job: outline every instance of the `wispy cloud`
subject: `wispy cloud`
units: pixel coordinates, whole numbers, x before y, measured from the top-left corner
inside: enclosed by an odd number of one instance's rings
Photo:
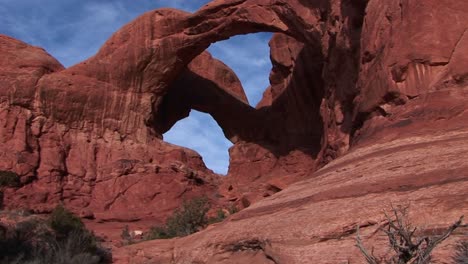
[[[164,7],[177,8],[190,12],[194,12],[210,0],[142,0],[136,1],[112,0],[64,0],[0,0],[0,33],[8,35],[45,49],[67,67],[86,59],[95,54],[105,41],[116,31],[121,27],[143,13],[150,10]],[[209,50],[216,58],[220,59],[234,70],[239,77],[243,84],[250,102],[253,106],[260,100],[264,90],[268,85],[268,77],[271,67],[269,59],[268,41],[272,34],[261,33],[242,36],[237,36],[225,41],[213,44]],[[193,149],[200,153],[208,167],[219,173],[226,173],[229,161],[228,149],[232,144],[228,141],[215,121],[208,115],[192,111],[190,117],[180,121],[164,136],[166,141]]]
[[[242,83],[250,104],[254,107],[261,99],[264,91],[269,85],[269,81],[268,77],[271,70],[271,62],[269,58],[269,50],[268,43],[272,35],[271,33],[259,33],[255,34],[243,35],[232,37],[228,40],[212,44],[208,50],[217,58],[222,61],[235,71]]]
[[[136,1],[115,1],[69,0],[65,1],[59,0],[25,0],[19,1],[3,0],[0,4],[0,33],[12,36],[33,45],[40,46],[44,48],[66,66],[70,66],[95,54],[102,44],[116,31],[121,27],[143,13],[157,8],[168,7],[178,8],[187,11],[192,12],[208,2],[208,0],[185,1],[179,0],[172,0],[152,1],[148,0]]]

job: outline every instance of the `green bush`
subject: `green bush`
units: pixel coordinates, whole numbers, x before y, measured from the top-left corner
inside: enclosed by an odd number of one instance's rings
[[[89,264],[110,263],[111,259],[110,252],[100,246],[96,238],[93,233],[87,230],[81,220],[59,204],[54,210],[47,221],[38,217],[19,222],[14,226],[2,226],[0,223],[0,264],[6,263],[39,264],[78,264],[85,263]]]
[[[21,185],[20,178],[15,172],[7,171],[0,171],[0,187],[18,187]]]
[[[67,237],[61,239],[57,239],[58,243],[52,246],[53,250],[49,250],[40,256],[43,256],[42,263],[89,263],[91,264],[96,263],[100,263],[103,258],[100,256],[96,239],[92,233],[87,230],[74,230],[69,233]]]
[[[208,224],[208,220],[206,214],[210,208],[207,198],[204,197],[200,198],[195,198],[189,201],[185,201],[180,209],[176,210],[172,216],[168,219],[166,223],[168,234],[171,236],[186,236],[195,233]]]
[[[77,231],[83,231],[85,228],[83,223],[80,218],[79,218],[65,208],[63,205],[59,204],[52,212],[49,218],[48,222],[51,228],[60,236],[67,236],[69,233]]]
[[[32,232],[37,229],[36,224],[38,223],[34,220],[27,221],[21,222],[15,225],[13,230],[6,226],[1,226],[2,232],[0,239],[0,263],[9,263],[19,258],[24,258],[29,257],[29,255],[34,249],[31,238],[33,237]]]
[[[209,223],[206,214],[210,208],[207,197],[200,197],[188,201],[184,201],[181,207],[176,210],[167,220],[165,226],[160,226],[152,227],[150,231],[145,237],[147,240],[158,239],[163,239],[186,236],[194,233],[205,227]]]
[[[239,210],[234,204],[231,204],[228,209],[230,215],[234,214],[240,211]]]
[[[209,225],[210,224],[221,222],[225,219],[226,219],[227,215],[225,213],[222,209],[218,209],[216,212],[216,216],[214,217],[209,218],[208,223],[209,221]]]
[[[455,250],[455,254],[453,258],[454,264],[467,264],[468,262],[468,240],[464,240],[466,241],[460,241],[456,246]]]
[[[90,264],[106,263],[110,262],[110,258],[106,254],[102,254],[103,251],[95,246],[95,241],[90,232],[81,232],[73,231],[65,239],[55,239],[52,234],[41,238],[38,234],[33,234],[27,240],[23,237],[11,237],[2,253],[3,258],[0,258],[0,263],[12,263],[45,264],[79,264],[83,263]]]
[[[176,236],[171,236],[168,232],[166,227],[164,226],[153,226],[155,227],[151,227],[151,228],[144,238],[146,240],[163,239],[167,239],[175,237]]]

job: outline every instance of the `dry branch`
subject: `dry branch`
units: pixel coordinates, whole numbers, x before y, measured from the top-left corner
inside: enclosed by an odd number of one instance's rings
[[[431,252],[442,242],[446,239],[458,228],[462,226],[463,216],[439,236],[431,236],[417,237],[416,234],[417,228],[412,226],[408,218],[408,206],[404,207],[400,206],[396,208],[392,206],[392,217],[387,212],[383,212],[386,218],[386,224],[378,229],[382,231],[387,235],[391,249],[394,251],[394,254],[388,257],[379,258],[374,255],[372,250],[370,254],[363,244],[359,232],[359,225],[357,229],[356,245],[365,258],[368,264],[428,264],[431,258]]]

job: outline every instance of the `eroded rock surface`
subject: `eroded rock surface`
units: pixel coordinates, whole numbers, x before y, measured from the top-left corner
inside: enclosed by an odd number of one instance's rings
[[[468,10],[468,5],[460,1],[423,2],[409,1],[398,2],[368,1],[362,29],[358,36],[360,43],[359,50],[336,49],[334,60],[328,58],[324,72],[325,101],[330,100],[331,92],[338,98],[352,97],[352,101],[341,99],[320,110],[329,144],[321,152],[322,164],[341,156],[321,169],[308,175],[309,179],[295,183],[281,192],[254,204],[221,224],[187,238],[149,242],[120,249],[114,253],[118,263],[152,261],[183,263],[361,263],[363,259],[355,245],[356,226],[360,226],[366,246],[376,248],[376,255],[386,254],[388,239],[376,230],[385,223],[382,211],[392,205],[411,205],[411,222],[421,227],[426,234],[436,234],[468,212],[468,176],[466,172],[468,120],[467,106],[467,59],[466,34],[468,23],[460,17]],[[277,35],[272,41],[273,68],[271,84],[258,108],[270,105],[275,97],[275,85],[290,77],[288,70],[291,61],[287,55],[275,59],[275,50],[282,47],[276,41],[283,37],[282,45],[289,48],[278,55],[291,54],[299,45],[293,40]],[[460,229],[434,253],[434,263],[448,263],[456,240],[466,239],[468,230]],[[341,28],[345,33],[349,27],[360,25],[353,22]],[[348,76],[348,82],[335,76]],[[275,181],[285,181],[286,176]],[[339,47],[338,37],[334,43]],[[326,85],[335,85],[333,90]]]
[[[128,220],[133,217],[114,217],[119,213],[129,214],[128,208],[140,216],[142,210],[151,214],[156,214],[150,205],[140,209],[132,206],[153,200],[164,189],[173,194],[167,199],[160,196],[155,204],[178,197],[189,188],[185,183],[161,187],[162,178],[154,181],[154,174],[174,173],[172,162],[179,161],[199,175],[210,190],[216,190],[217,180],[203,165],[199,156],[190,151],[176,148],[161,141],[161,135],[193,108],[211,114],[223,129],[225,135],[237,145],[231,150],[232,164],[229,178],[237,184],[226,182],[219,192],[228,199],[245,206],[303,177],[322,163],[322,152],[328,145],[322,113],[325,87],[322,87],[323,53],[328,53],[328,47],[322,47],[321,37],[328,38],[324,31],[327,19],[322,18],[330,3],[324,1],[310,7],[299,1],[286,4],[280,1],[273,1],[260,4],[254,1],[230,1],[219,3],[212,3],[193,15],[170,9],[165,9],[148,12],[124,27],[110,38],[94,57],[67,69],[61,68],[38,77],[36,81],[23,89],[31,93],[27,96],[14,95],[11,91],[17,89],[10,82],[4,85],[6,108],[5,127],[14,126],[16,115],[11,112],[16,106],[14,100],[26,100],[18,111],[28,111],[28,116],[24,118],[24,137],[12,136],[12,141],[5,142],[6,164],[3,169],[16,171],[27,184],[13,195],[6,195],[6,205],[12,207],[23,205],[38,211],[47,211],[52,204],[62,200],[77,208],[83,208],[86,215],[109,214],[102,219],[112,218]],[[203,52],[211,43],[233,35],[256,32],[265,30],[281,32],[307,43],[301,44],[289,37],[278,35],[274,50],[284,48],[282,42],[292,47],[290,62],[273,54],[278,63],[277,81],[271,89],[275,93],[269,102],[256,109],[249,106],[237,77],[224,65]],[[27,161],[28,169],[18,169],[18,153],[28,153],[34,161]],[[304,64],[311,59],[318,61],[315,67],[296,66],[295,56],[304,56],[296,63]],[[34,141],[20,150],[8,150],[19,141]],[[1,49],[8,56],[15,53],[14,49]],[[22,67],[4,62],[15,71]],[[279,73],[283,67],[289,67],[288,72]],[[142,200],[133,200],[137,192]],[[149,186],[147,182],[154,182],[157,187]],[[174,178],[169,176],[170,185],[174,183]],[[267,182],[280,178],[278,183]],[[142,188],[149,191],[143,192],[136,191]],[[300,78],[310,75],[307,81]],[[289,175],[285,180],[279,175]]]
[[[249,208],[233,216],[226,222],[184,239],[148,242],[120,249],[114,256],[119,263],[143,263],[147,261],[166,263],[328,263],[361,262],[353,244],[355,225],[361,225],[368,241],[382,245],[386,239],[373,233],[381,223],[380,212],[388,203],[412,203],[414,221],[436,231],[467,212],[467,182],[466,163],[468,123],[468,43],[467,22],[468,4],[463,1],[383,1],[223,0],[212,2],[193,14],[171,9],[155,10],[144,14],[115,33],[94,57],[67,69],[44,51],[5,36],[0,36],[0,169],[13,171],[21,176],[23,188],[5,190],[5,205],[10,208],[25,207],[44,213],[60,200],[85,217],[99,220],[127,222],[141,220],[160,221],[185,198],[206,194],[217,204],[231,203]],[[262,31],[276,32],[270,43],[273,67],[268,88],[257,107],[249,106],[240,82],[231,70],[204,51],[211,43],[237,35]],[[205,167],[200,156],[192,151],[165,143],[161,135],[187,115],[192,108],[211,114],[234,145],[230,150],[230,166],[227,178],[220,178]],[[447,256],[451,243],[467,233],[462,229],[437,252],[439,260]]]
[[[388,238],[377,229],[386,223],[382,210],[390,210],[390,206],[410,205],[410,218],[412,223],[422,228],[426,234],[438,234],[468,212],[468,180],[466,159],[468,155],[468,129],[463,131],[440,131],[436,133],[409,136],[394,140],[356,149],[333,161],[317,172],[309,179],[295,183],[279,193],[256,203],[234,215],[224,222],[188,237],[179,239],[150,241],[118,249],[113,253],[116,263],[305,263],[365,263],[355,245],[356,227],[360,225],[360,232],[365,244],[369,249],[374,246],[376,255],[388,254]],[[434,263],[448,263],[455,241],[467,238],[468,228],[458,230],[434,252]]]
[[[60,200],[83,216],[101,221],[131,221],[149,218],[162,219],[185,199],[206,194],[215,198],[219,177],[206,168],[200,156],[193,151],[165,143],[146,120],[145,111],[151,112],[152,96],[134,91],[142,84],[135,83],[129,87],[119,83],[127,79],[114,75],[114,82],[87,76],[88,71],[96,73],[92,63],[84,62],[89,68],[79,73],[80,66],[65,69],[44,51],[2,35],[1,40],[2,63],[1,116],[1,169],[15,172],[20,176],[24,186],[19,189],[10,189],[5,191],[4,204],[7,208],[27,208],[39,212],[48,212]],[[205,53],[191,62],[195,64],[216,65],[215,69],[222,72],[222,80],[207,71],[206,79],[219,81],[218,85],[233,94],[241,92],[236,76],[221,63]],[[101,69],[100,75],[104,75],[106,69]],[[224,81],[227,75],[230,82]]]
[[[60,64],[43,51],[2,35],[2,73],[6,77],[2,77],[1,144],[1,169],[16,172],[24,184],[22,188],[5,190],[4,205],[9,208],[25,208],[40,212],[48,212],[60,200],[84,217],[97,219],[101,221],[131,221],[148,218],[158,218],[169,213],[181,203],[182,199],[207,193],[215,194],[219,177],[206,168],[200,156],[193,151],[168,144],[162,141],[145,126],[138,105],[148,99],[127,91],[119,91],[115,86],[64,70]],[[210,56],[204,58],[216,64]]]

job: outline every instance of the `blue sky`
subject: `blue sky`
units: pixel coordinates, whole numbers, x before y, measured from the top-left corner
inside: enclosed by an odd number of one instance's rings
[[[193,12],[210,1],[206,0],[145,0],[133,1],[115,0],[111,1],[95,0],[0,0],[0,34],[5,34],[45,49],[67,67],[79,62],[95,54],[102,44],[117,30],[144,12],[161,7],[171,7]],[[235,36],[228,40],[213,44],[209,49],[213,56],[221,60],[235,71],[242,82],[248,98],[251,105],[255,105],[261,98],[263,92],[268,85],[268,76],[271,69],[268,44],[271,34],[267,33],[261,33],[249,35]],[[165,141],[193,149],[200,153],[208,167],[221,174],[226,174],[229,161],[228,148],[232,145],[224,136],[221,130],[214,120],[208,115],[193,110],[188,118],[181,120],[168,132],[164,136]]]

